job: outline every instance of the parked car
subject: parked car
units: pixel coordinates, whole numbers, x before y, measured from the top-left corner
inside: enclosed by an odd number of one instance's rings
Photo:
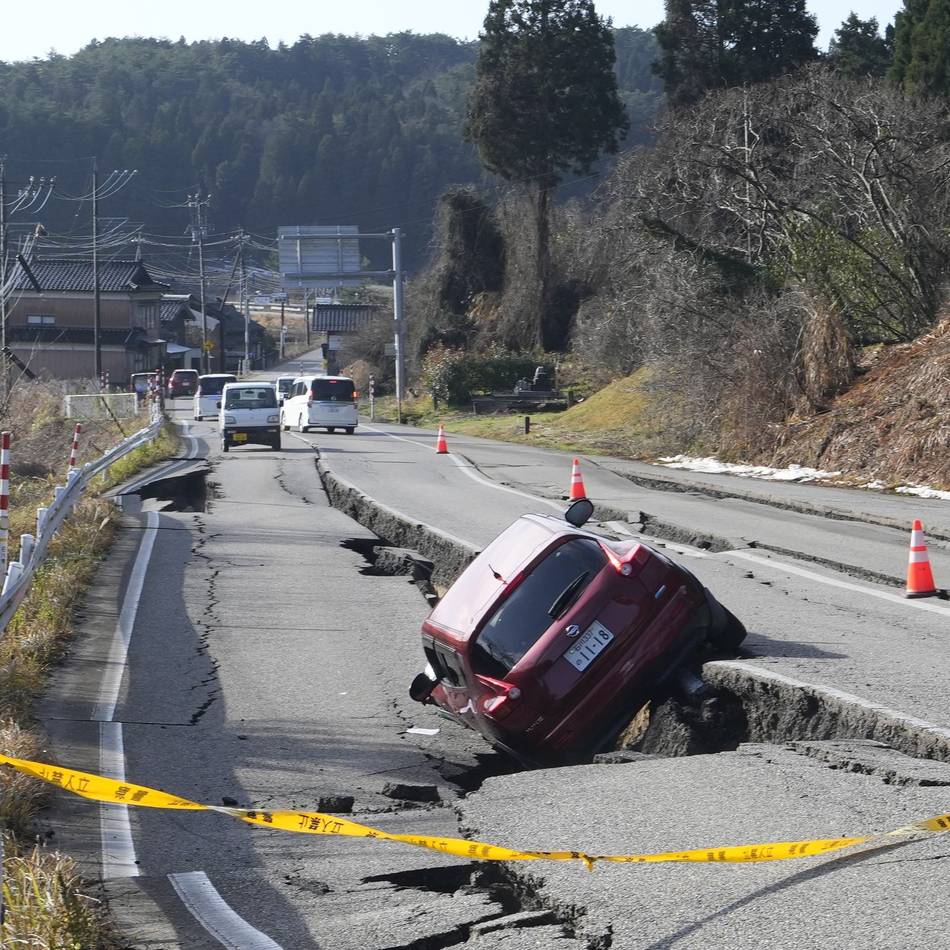
[[[230,382],[224,386],[220,397],[219,422],[223,451],[227,453],[232,445],[247,444],[263,444],[280,451],[281,443],[276,392],[272,382]]]
[[[411,683],[410,696],[420,702],[433,704],[525,763],[578,761],[611,742],[637,709],[669,688],[706,641],[721,649],[735,649],[745,637],[745,628],[689,571],[642,542],[609,540],[582,528],[594,508],[586,498],[574,502],[564,517],[526,514],[503,532],[461,574],[423,623],[422,638],[428,668]]]
[[[207,374],[199,377],[197,390],[194,397],[193,414],[195,420],[200,420],[206,417],[217,417],[222,390],[227,383],[236,382],[236,377],[232,374]]]
[[[198,386],[199,373],[193,369],[174,369],[167,380],[167,393],[170,398],[182,396],[194,396]]]
[[[352,435],[358,425],[357,392],[351,379],[340,376],[306,376],[296,378],[290,394],[284,399],[280,414],[281,427],[285,430],[295,426],[300,433],[311,427],[322,427],[332,434],[338,427]]]
[[[291,375],[281,375],[275,381],[275,386],[277,393],[279,404],[289,395],[293,388],[296,377]]]
[[[137,402],[141,404],[150,393],[157,393],[159,386],[158,374],[153,371],[151,372],[145,372],[135,373],[130,376],[129,390],[135,393],[137,398]]]

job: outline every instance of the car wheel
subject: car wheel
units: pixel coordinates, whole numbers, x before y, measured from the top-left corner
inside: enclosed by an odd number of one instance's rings
[[[711,620],[707,639],[713,647],[729,651],[736,651],[747,636],[747,631],[744,625],[734,614],[715,599],[711,594],[707,594],[711,613]]]
[[[279,437],[271,441],[271,446],[274,451],[281,451],[281,441]]]
[[[355,427],[345,427],[344,431],[348,435],[353,435],[355,431]]]
[[[285,418],[283,414],[281,414],[280,419],[280,423],[282,431],[287,431],[291,427],[286,423]]]
[[[230,445],[229,441],[225,438],[226,439],[222,439],[222,450],[225,454],[229,451]]]
[[[297,431],[300,433],[305,433],[309,427],[304,424],[304,417],[305,416],[301,415],[298,420]]]
[[[329,426],[331,427],[327,427],[327,432],[331,434],[335,433],[335,427]]]

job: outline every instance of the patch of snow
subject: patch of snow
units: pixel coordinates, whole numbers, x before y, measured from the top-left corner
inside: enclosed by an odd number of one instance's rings
[[[912,495],[927,499],[950,500],[950,492],[936,489],[922,485],[911,484],[897,487],[895,491],[900,494]]]
[[[659,463],[668,467],[713,474],[727,474],[742,477],[759,478],[778,481],[808,482],[839,477],[843,473],[825,471],[794,464],[782,469],[758,465],[727,463],[712,457],[698,458],[681,455],[657,459]]]
[[[874,480],[864,484],[860,487],[865,489],[874,490],[885,490],[888,486],[884,483],[878,480]]]

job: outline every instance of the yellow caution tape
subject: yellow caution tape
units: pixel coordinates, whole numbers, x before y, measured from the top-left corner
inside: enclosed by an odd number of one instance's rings
[[[708,863],[746,863],[784,860],[821,855],[868,843],[876,844],[923,834],[950,831],[950,813],[908,824],[885,834],[707,848],[649,854],[593,855],[577,851],[525,851],[477,841],[428,835],[391,833],[329,814],[294,810],[265,810],[206,805],[151,788],[62,767],[0,755],[0,763],[88,799],[113,804],[155,808],[216,812],[226,814],[252,825],[305,834],[348,836],[401,842],[468,859],[495,861],[546,860],[582,862],[591,870],[595,862],[633,863],[685,862]]]

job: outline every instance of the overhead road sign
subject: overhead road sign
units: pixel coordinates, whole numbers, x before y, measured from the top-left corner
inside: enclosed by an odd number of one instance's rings
[[[340,286],[349,286],[361,284],[365,278],[361,271],[361,260],[359,232],[358,225],[345,226],[282,226],[278,228],[278,243],[279,265],[284,288],[304,288],[325,287],[329,284]]]

